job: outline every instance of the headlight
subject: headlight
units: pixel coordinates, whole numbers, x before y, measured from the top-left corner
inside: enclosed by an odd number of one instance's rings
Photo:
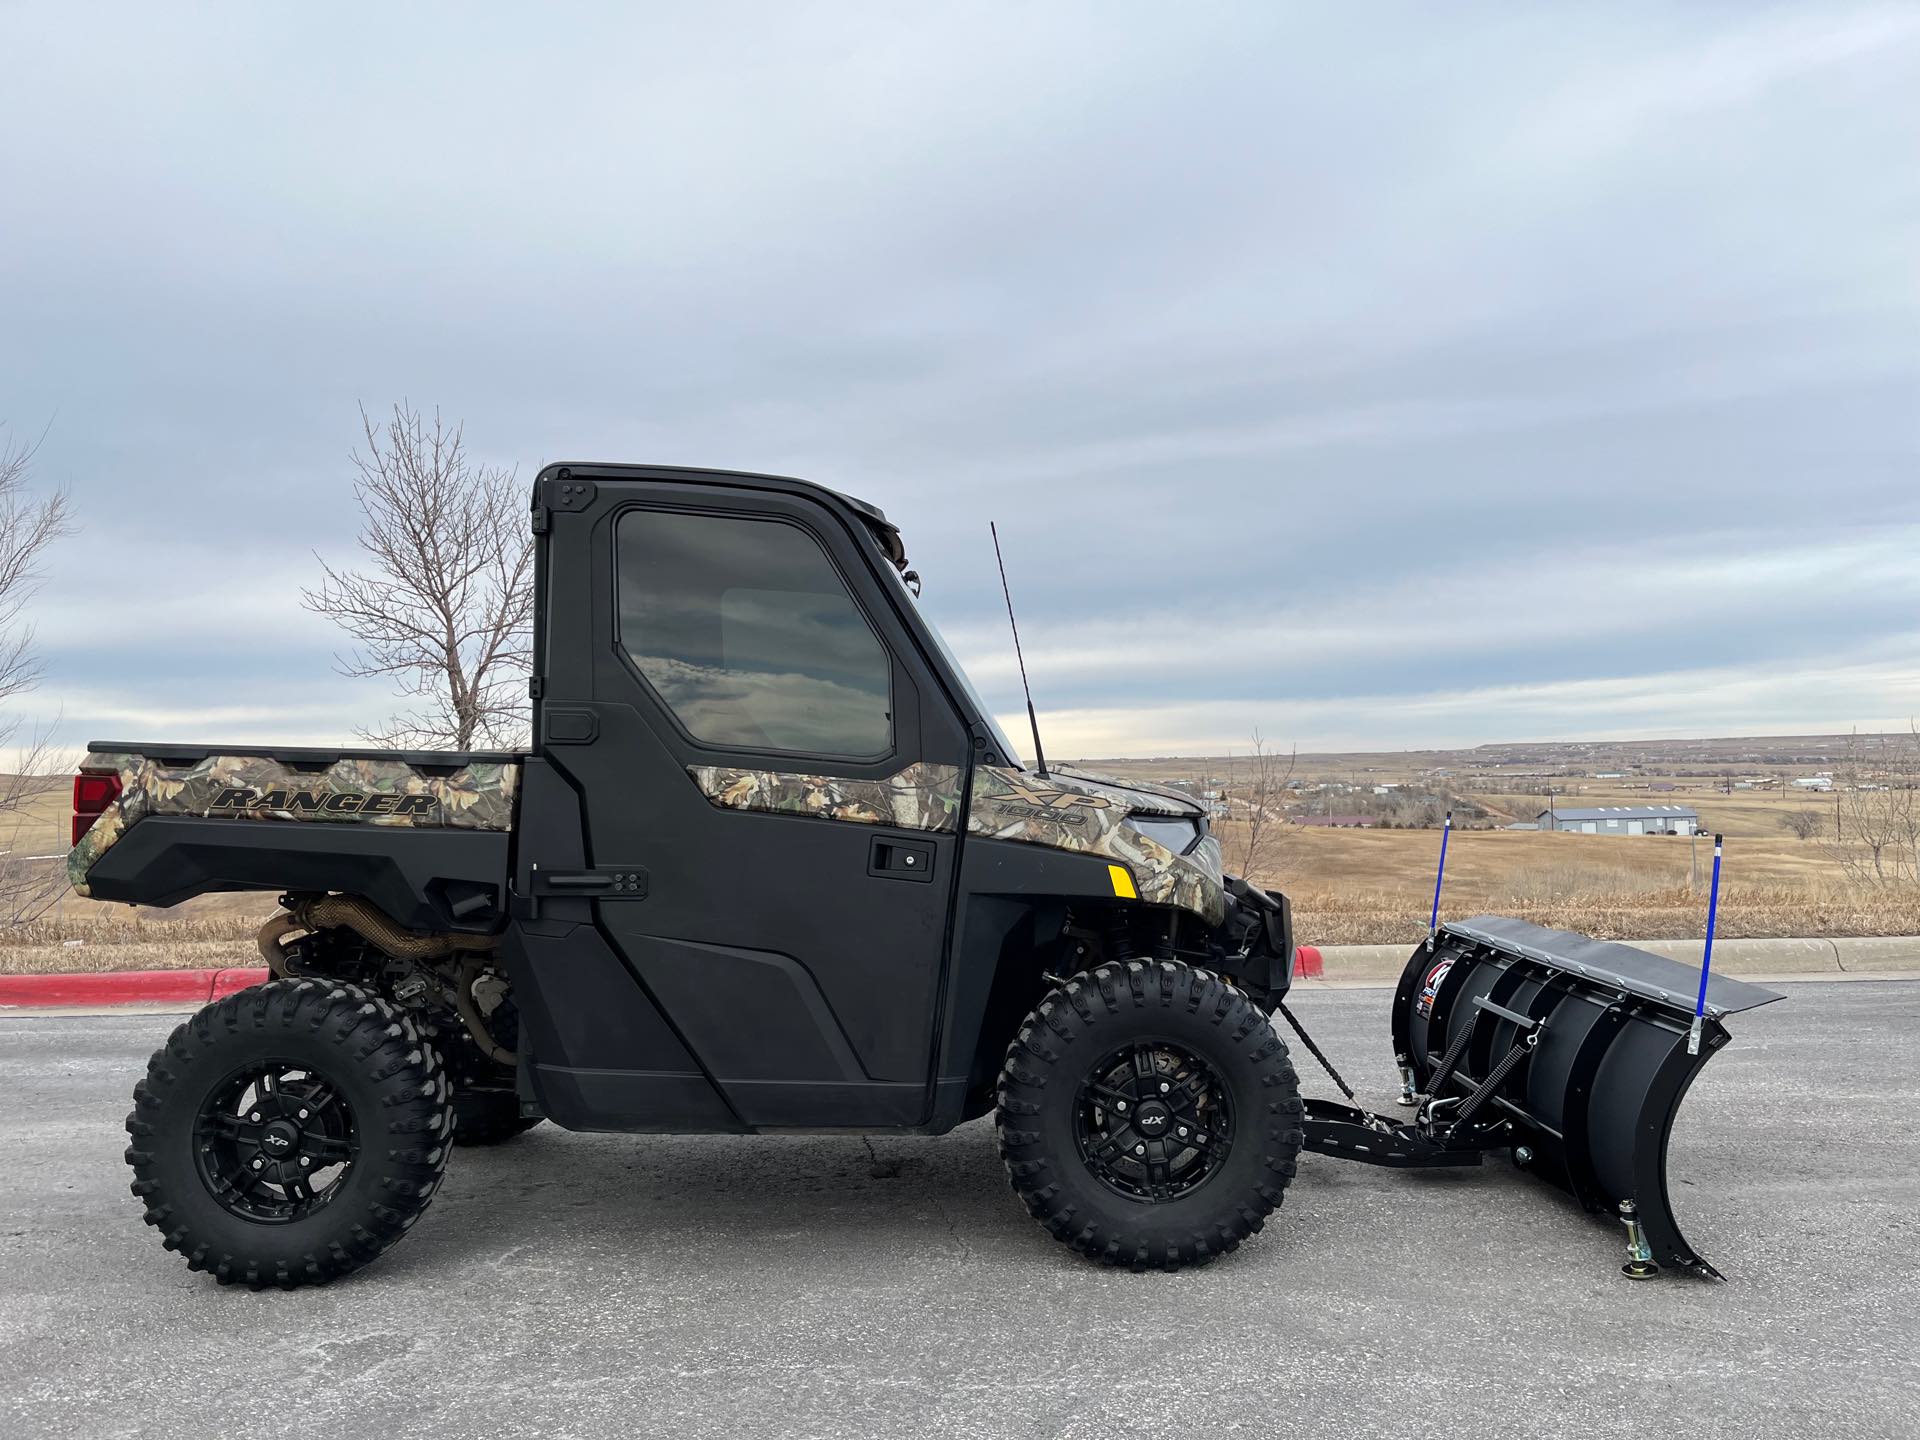
[[[1196,846],[1202,836],[1199,825],[1195,820],[1134,815],[1128,817],[1127,825],[1178,855],[1185,855]]]

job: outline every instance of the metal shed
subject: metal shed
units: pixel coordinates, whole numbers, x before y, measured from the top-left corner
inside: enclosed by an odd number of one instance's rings
[[[1699,818],[1695,808],[1677,805],[1647,805],[1543,810],[1537,816],[1538,829],[1581,833],[1623,835],[1662,834],[1690,835],[1699,832]]]

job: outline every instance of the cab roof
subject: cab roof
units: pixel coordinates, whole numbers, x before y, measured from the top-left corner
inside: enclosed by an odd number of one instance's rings
[[[894,565],[904,570],[907,563],[904,542],[897,526],[890,522],[879,507],[844,492],[801,478],[763,473],[671,465],[606,462],[552,462],[542,469],[536,482],[557,477],[564,471],[583,478],[629,479],[670,478],[690,483],[728,484],[743,481],[801,493],[810,492],[842,505],[862,521]]]

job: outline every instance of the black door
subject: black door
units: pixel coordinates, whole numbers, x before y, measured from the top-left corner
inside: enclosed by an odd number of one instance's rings
[[[877,568],[888,563],[856,512],[812,486],[690,472],[576,472],[575,488],[542,520],[547,526],[540,732],[547,756],[580,794],[598,934],[620,957],[741,1122],[749,1126],[910,1125],[925,1118],[968,738],[897,612],[898,590]]]

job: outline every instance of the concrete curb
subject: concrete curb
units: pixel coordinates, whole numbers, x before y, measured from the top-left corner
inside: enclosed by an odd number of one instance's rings
[[[1855,938],[1721,939],[1715,945],[1715,972],[1735,979],[1762,979],[1773,977],[1920,972],[1920,937]],[[1323,978],[1329,981],[1385,983],[1398,977],[1416,947],[1414,943],[1395,945],[1335,945],[1320,947],[1325,973],[1315,977],[1303,969],[1296,972],[1303,978]],[[1703,942],[1697,939],[1623,941],[1622,943],[1695,966],[1700,964]]]
[[[73,973],[10,976],[0,975],[0,1010],[97,1007],[128,1005],[180,1004],[196,1007],[259,983],[269,974],[264,967]]]

